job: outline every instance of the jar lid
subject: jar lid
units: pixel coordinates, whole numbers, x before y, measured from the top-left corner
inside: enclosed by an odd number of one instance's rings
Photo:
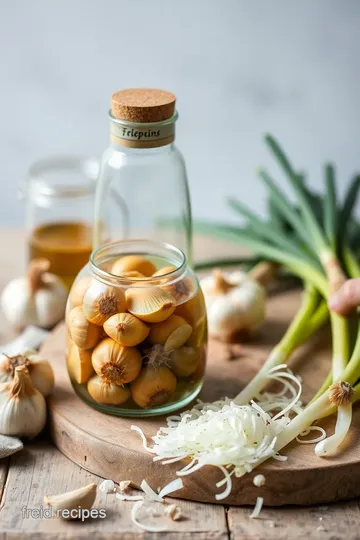
[[[170,118],[174,115],[176,98],[174,94],[160,89],[146,89],[137,88],[121,90],[116,92],[112,95],[111,106],[111,110],[112,114],[115,118],[131,122],[146,123],[160,122]]]

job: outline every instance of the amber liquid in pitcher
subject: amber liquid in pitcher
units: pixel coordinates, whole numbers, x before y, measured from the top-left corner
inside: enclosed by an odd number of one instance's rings
[[[50,262],[50,271],[62,279],[69,289],[78,273],[88,261],[92,250],[92,229],[89,225],[79,222],[59,222],[40,226],[33,230],[29,242],[29,252],[30,260],[41,257],[47,258]]]

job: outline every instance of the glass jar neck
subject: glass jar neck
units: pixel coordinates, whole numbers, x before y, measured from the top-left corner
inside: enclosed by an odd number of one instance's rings
[[[126,154],[128,156],[137,156],[141,157],[150,156],[156,156],[160,155],[167,154],[175,149],[175,143],[173,142],[169,143],[169,144],[158,147],[150,148],[138,148],[128,147],[121,144],[117,141],[112,138],[110,140],[110,148],[114,151],[118,153]]]
[[[115,118],[109,110],[110,128],[110,136],[112,143],[125,148],[145,149],[150,149],[168,146],[175,141],[175,123],[178,117],[177,111],[172,117],[159,122],[143,123],[132,122]]]

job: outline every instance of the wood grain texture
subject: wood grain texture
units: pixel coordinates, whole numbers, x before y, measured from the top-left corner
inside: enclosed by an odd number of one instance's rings
[[[9,468],[9,458],[5,458],[0,461],[0,509],[1,509],[3,501],[3,496]]]
[[[155,540],[160,539],[189,539],[196,535],[197,538],[215,540],[228,538],[227,525],[223,508],[177,500],[182,509],[184,517],[181,521],[175,522],[161,516],[157,520],[157,525],[165,525],[169,528],[166,533],[158,534],[145,533],[132,523],[130,514],[133,503],[120,501],[113,495],[107,495],[98,490],[94,508],[106,508],[106,519],[89,519],[84,522],[66,521],[59,519],[35,519],[22,508],[40,509],[45,495],[51,495],[72,490],[92,482],[98,484],[101,480],[68,460],[51,445],[44,443],[36,445],[29,445],[21,452],[11,457],[11,464],[3,506],[0,512],[0,540],[27,538],[35,538],[40,540],[73,538],[77,540],[87,540],[91,537],[101,540],[150,538]],[[164,511],[160,505],[159,513]]]
[[[357,540],[359,536],[359,501],[354,501],[323,506],[288,508],[264,508],[258,521],[250,519],[251,507],[230,508],[228,514],[228,529],[224,525],[224,507],[212,505],[200,505],[183,501],[179,502],[187,517],[180,534],[173,531],[160,535],[148,534],[136,529],[129,529],[129,515],[131,503],[116,505],[112,511],[113,500],[106,495],[104,504],[100,497],[95,504],[103,504],[109,511],[106,528],[101,530],[97,522],[81,524],[55,520],[50,524],[37,522],[22,524],[19,515],[21,504],[16,495],[20,492],[27,505],[37,507],[41,504],[44,493],[59,493],[64,489],[72,489],[91,481],[100,481],[97,477],[81,469],[57,451],[54,446],[37,441],[19,454],[0,462],[0,493],[7,480],[0,506],[0,540],[45,539],[72,539],[93,538],[97,540],[113,539],[136,540],[145,538],[178,539],[197,538],[201,539],[226,538],[231,535],[232,540],[254,539],[297,540],[307,538],[342,540]],[[0,241],[3,247],[0,257],[0,289],[12,277],[22,274],[24,265],[23,257],[24,231],[0,229]],[[198,246],[204,247],[203,253],[214,253],[214,243],[212,239],[201,240],[195,237],[195,252],[199,253]],[[300,355],[306,360],[308,376],[316,367],[312,361],[316,348],[311,348],[311,355],[306,348]],[[226,244],[221,244],[215,248],[218,256],[242,253],[236,246],[230,251]],[[0,342],[5,343],[9,338],[9,331],[1,317]],[[282,323],[275,318],[274,330],[277,336]],[[263,358],[261,353],[254,362],[253,371]],[[242,351],[245,357],[248,353],[248,345]],[[8,462],[10,474],[8,478]]]
[[[70,384],[65,365],[64,348],[65,330],[60,326],[44,346],[43,354],[51,359],[56,373],[56,389],[49,401],[53,440],[60,450],[76,463],[96,474],[119,481],[130,475],[131,479],[138,485],[144,477],[152,484],[164,485],[176,477],[179,463],[165,466],[152,462],[152,455],[143,449],[139,436],[130,430],[130,425],[134,423],[140,426],[149,438],[154,435],[160,426],[165,424],[164,418],[142,419],[115,418],[92,410],[76,396]],[[234,505],[254,504],[258,496],[263,496],[265,505],[272,506],[288,504],[311,504],[345,499],[360,495],[360,458],[357,442],[360,437],[360,410],[355,408],[353,425],[346,443],[339,455],[325,459],[315,457],[313,445],[290,444],[285,451],[289,459],[286,463],[270,460],[254,472],[239,479],[234,478],[232,492],[225,502]],[[278,341],[300,301],[298,291],[280,293],[269,300],[267,322],[256,342],[237,347],[239,357],[231,362],[224,359],[224,345],[212,340],[209,349],[209,362],[205,385],[200,397],[205,401],[212,401],[225,395],[234,396],[255,373],[270,349]],[[330,340],[326,329],[316,340],[300,349],[293,357],[291,364],[295,371],[303,376],[305,383],[304,392],[305,398],[309,398],[325,376],[330,366]],[[186,499],[205,502],[215,502],[216,482],[222,477],[220,471],[210,466],[194,474],[184,477],[184,489],[176,495]],[[260,471],[266,476],[266,485],[257,489],[251,480]],[[333,425],[333,418],[321,423],[331,432]]]
[[[353,501],[349,503],[342,503],[309,507],[293,507],[278,509],[264,507],[258,519],[250,519],[251,509],[247,508],[230,508],[228,512],[228,522],[232,540],[302,540],[306,539],[327,540],[359,540],[359,524],[360,514],[358,501]]]

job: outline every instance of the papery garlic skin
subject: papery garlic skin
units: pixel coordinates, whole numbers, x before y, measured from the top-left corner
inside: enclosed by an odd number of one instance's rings
[[[27,368],[23,366],[15,368],[15,375],[12,382],[0,385],[0,434],[32,438],[39,434],[45,426],[46,420],[46,403],[45,399],[41,393],[33,387]]]
[[[243,331],[250,334],[260,327],[264,320],[265,316],[266,293],[264,288],[245,273],[238,271],[239,272],[224,273],[217,271],[217,274],[208,276],[201,280],[201,287],[204,295],[207,312],[209,334],[214,336],[219,337],[227,341],[237,334]],[[219,278],[223,281],[224,287],[218,286]]]
[[[33,292],[29,286],[28,278],[24,277],[16,278],[8,283],[1,296],[1,306],[5,316],[12,326],[19,328],[23,328],[28,325],[32,325],[39,326],[43,328],[50,328],[60,321],[64,315],[68,291],[59,278],[52,274],[46,273],[43,275],[44,287]]]
[[[35,351],[27,350],[22,353],[26,356],[29,362],[28,368],[31,380],[34,387],[45,397],[51,394],[54,388],[55,380],[53,368],[48,360],[44,358]]]
[[[4,354],[0,354],[0,383],[4,383],[12,381],[15,373],[15,368],[21,365],[25,365],[28,369],[32,384],[38,390],[46,397],[52,393],[54,386],[54,372],[50,362],[37,353],[35,350],[27,349],[15,356],[8,356]]]

